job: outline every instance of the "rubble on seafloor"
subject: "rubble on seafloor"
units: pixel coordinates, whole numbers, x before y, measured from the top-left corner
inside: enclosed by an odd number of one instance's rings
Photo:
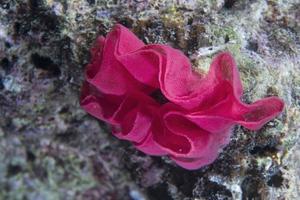
[[[299,199],[300,174],[299,150],[300,120],[300,3],[296,0],[214,0],[210,1],[198,0],[75,0],[0,0],[0,195],[0,199],[68,199],[135,200],[174,200],[277,199]],[[97,36],[106,34],[115,23],[120,23],[129,28],[146,43],[159,43],[168,44],[183,51],[191,60],[194,67],[201,71],[207,71],[212,58],[218,51],[227,50],[232,52],[237,61],[245,91],[243,99],[247,103],[260,98],[274,95],[283,98],[286,104],[284,112],[257,132],[249,131],[237,126],[229,144],[214,163],[198,170],[190,171],[182,169],[172,163],[168,158],[148,156],[134,149],[128,142],[118,140],[110,134],[105,124],[94,119],[81,109],[78,102],[84,67],[89,62],[89,49]]]

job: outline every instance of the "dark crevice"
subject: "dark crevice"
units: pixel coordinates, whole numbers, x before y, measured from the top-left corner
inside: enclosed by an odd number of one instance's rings
[[[201,182],[201,188],[205,188],[206,189],[202,191],[201,196],[203,199],[210,200],[227,199],[232,199],[232,194],[230,190],[229,190],[224,186],[215,182],[210,181],[206,178],[204,178]]]
[[[32,151],[27,150],[26,152],[26,156],[28,161],[33,162],[35,161],[36,157]]]
[[[281,170],[280,170],[278,165],[273,165],[270,169],[269,171],[268,169],[267,184],[268,186],[278,188],[282,186],[284,181],[283,174]]]
[[[263,184],[262,180],[258,177],[253,176],[251,175],[252,176],[247,176],[243,181],[241,185],[242,193],[242,200],[258,200],[262,199],[262,195],[260,193],[260,189],[263,188]]]
[[[193,172],[187,171],[181,168],[172,168],[170,172],[172,183],[177,186],[177,187],[184,195],[188,197],[192,197],[193,193],[193,190],[198,179],[197,180],[198,175]]]
[[[39,0],[28,0],[28,4],[31,9],[34,10],[39,8],[43,6],[43,1]]]
[[[224,7],[227,9],[231,9],[233,7],[237,0],[225,0]]]
[[[7,175],[9,176],[13,176],[21,172],[22,171],[22,167],[19,165],[12,165],[12,164],[8,166]]]
[[[173,199],[170,195],[168,191],[168,185],[166,184],[160,184],[155,187],[150,187],[147,191],[149,198],[149,200],[173,200]]]
[[[265,146],[255,146],[252,150],[248,151],[253,155],[265,156],[266,155],[270,153],[273,154],[277,152],[278,151],[276,147],[274,146],[267,145]]]
[[[3,90],[5,88],[3,82],[2,76],[0,74],[0,90]]]
[[[36,68],[45,70],[49,72],[54,76],[59,76],[61,72],[59,68],[49,57],[41,56],[36,53],[34,53],[33,55],[32,53],[31,60],[32,62]]]
[[[228,43],[230,40],[230,38],[227,34],[224,39],[225,43]]]
[[[149,95],[157,102],[161,105],[162,105],[169,102],[169,100],[165,97],[161,91],[161,90],[158,89],[156,90]]]
[[[6,57],[2,59],[0,63],[0,66],[3,68],[6,73],[8,73],[12,67],[13,63],[12,65],[12,61],[11,63],[8,58],[7,59]]]
[[[95,0],[86,0],[89,4],[90,5],[94,5],[95,4]]]
[[[282,173],[280,172],[276,174],[274,174],[274,175],[270,177],[269,181],[267,183],[269,186],[278,188],[282,186],[283,182],[284,178],[283,180]]]
[[[254,41],[250,41],[246,47],[248,49],[252,51],[257,52],[259,47],[258,48],[258,43]]]

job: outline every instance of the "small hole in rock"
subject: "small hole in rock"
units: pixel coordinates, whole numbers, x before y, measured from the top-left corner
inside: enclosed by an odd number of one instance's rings
[[[36,68],[42,69],[48,71],[53,75],[55,76],[59,76],[61,72],[58,66],[59,65],[54,64],[54,63],[49,57],[41,56],[35,53],[36,54],[32,54],[31,58],[32,62]]]
[[[17,21],[14,25],[14,28],[15,34],[19,35],[20,33],[21,28],[21,24],[18,22]]]
[[[188,21],[188,25],[192,25],[193,21],[193,18],[189,18]]]
[[[43,5],[43,1],[37,0],[29,0],[28,4],[31,9],[34,9],[42,6]]]
[[[69,107],[67,106],[65,106],[60,109],[59,114],[61,114],[69,112]]]
[[[10,3],[3,3],[1,7],[4,9],[10,9]]]
[[[88,0],[86,1],[90,4],[88,5],[94,5],[95,4],[95,0]]]
[[[126,27],[131,29],[133,25],[133,20],[129,18],[125,18],[117,21],[119,22],[119,23]]]
[[[205,188],[201,193],[201,197],[204,199],[210,200],[225,199],[232,199],[232,195],[231,191],[227,189],[224,185],[213,182],[207,179],[204,179],[201,184],[202,187]]]
[[[36,158],[36,156],[30,151],[26,151],[26,156],[28,161],[33,162]]]
[[[228,35],[226,35],[224,40],[226,44],[227,43],[231,40],[230,39]]]
[[[269,186],[278,188],[282,186],[283,182],[282,172],[280,171],[279,170],[276,174],[272,175],[267,183],[268,185]]]
[[[248,200],[261,199],[260,190],[263,186],[262,182],[258,177],[254,177],[248,176],[243,181],[241,185],[242,192],[242,200]]]
[[[246,47],[248,49],[252,51],[257,52],[259,47],[258,48],[258,43],[253,41],[250,41]]]
[[[237,0],[225,0],[224,7],[228,9],[232,8],[234,5],[236,1]]]
[[[150,187],[148,190],[148,194],[150,198],[148,199],[153,200],[173,200],[173,199],[169,194],[168,189],[168,185],[166,184],[160,184],[155,187]]]
[[[22,171],[22,167],[18,165],[9,165],[8,168],[7,175],[9,176],[13,176],[21,172]]]
[[[1,75],[0,78],[0,90],[3,90],[4,88],[4,86],[3,81]]]
[[[248,152],[250,152],[250,154],[254,155],[265,156],[267,155],[276,153],[278,151],[276,147],[274,146],[267,145],[265,146],[256,146]]]
[[[0,64],[3,69],[7,72],[10,70],[11,64],[11,62],[7,59],[9,58],[4,58],[2,59]]]
[[[7,42],[5,42],[5,46],[6,48],[10,48],[11,47],[11,43]]]
[[[172,183],[177,186],[184,195],[188,196],[192,196],[193,190],[195,185],[197,181],[197,176],[195,176],[195,174],[189,171],[186,171],[182,169],[178,168],[172,168],[172,170],[170,172],[172,179]],[[181,174],[181,176],[178,176],[178,174]]]

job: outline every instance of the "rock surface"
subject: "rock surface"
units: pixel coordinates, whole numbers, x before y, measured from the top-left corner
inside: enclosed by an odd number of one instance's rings
[[[75,0],[0,0],[0,199],[31,199],[35,200],[68,199],[133,200],[183,200],[268,199],[300,199],[300,160],[300,4],[298,0],[215,0],[209,1],[193,0]],[[245,90],[244,101],[251,102],[259,98],[274,95],[282,97],[286,104],[284,112],[257,132],[251,132],[240,127],[235,128],[230,144],[213,164],[195,171],[188,171],[180,168],[164,157],[151,157],[136,151],[128,142],[118,140],[111,135],[105,125],[89,116],[79,107],[78,98],[83,77],[83,69],[89,60],[89,49],[97,35],[105,35],[117,21],[131,29],[146,43],[165,43],[182,50],[191,60],[195,68],[206,72],[214,54],[223,50],[230,50],[237,60]]]

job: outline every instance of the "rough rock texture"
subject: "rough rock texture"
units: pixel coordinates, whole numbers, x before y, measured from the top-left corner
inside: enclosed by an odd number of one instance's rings
[[[65,199],[140,200],[174,200],[265,199],[299,199],[300,173],[300,36],[300,4],[298,0],[214,0],[210,1],[194,0],[72,0],[0,0],[0,199],[32,199],[36,200]],[[137,151],[127,142],[114,138],[105,125],[89,116],[79,107],[78,98],[83,77],[83,69],[89,59],[89,49],[97,35],[104,34],[117,22],[131,28],[145,43],[166,43],[185,52],[198,70],[207,71],[212,56],[221,50],[230,50],[236,58],[245,90],[244,101],[248,102],[271,95],[277,95],[283,98],[286,104],[285,111],[258,132],[251,132],[236,126],[230,144],[213,164],[196,171],[189,171],[179,168],[166,158],[151,157]]]

